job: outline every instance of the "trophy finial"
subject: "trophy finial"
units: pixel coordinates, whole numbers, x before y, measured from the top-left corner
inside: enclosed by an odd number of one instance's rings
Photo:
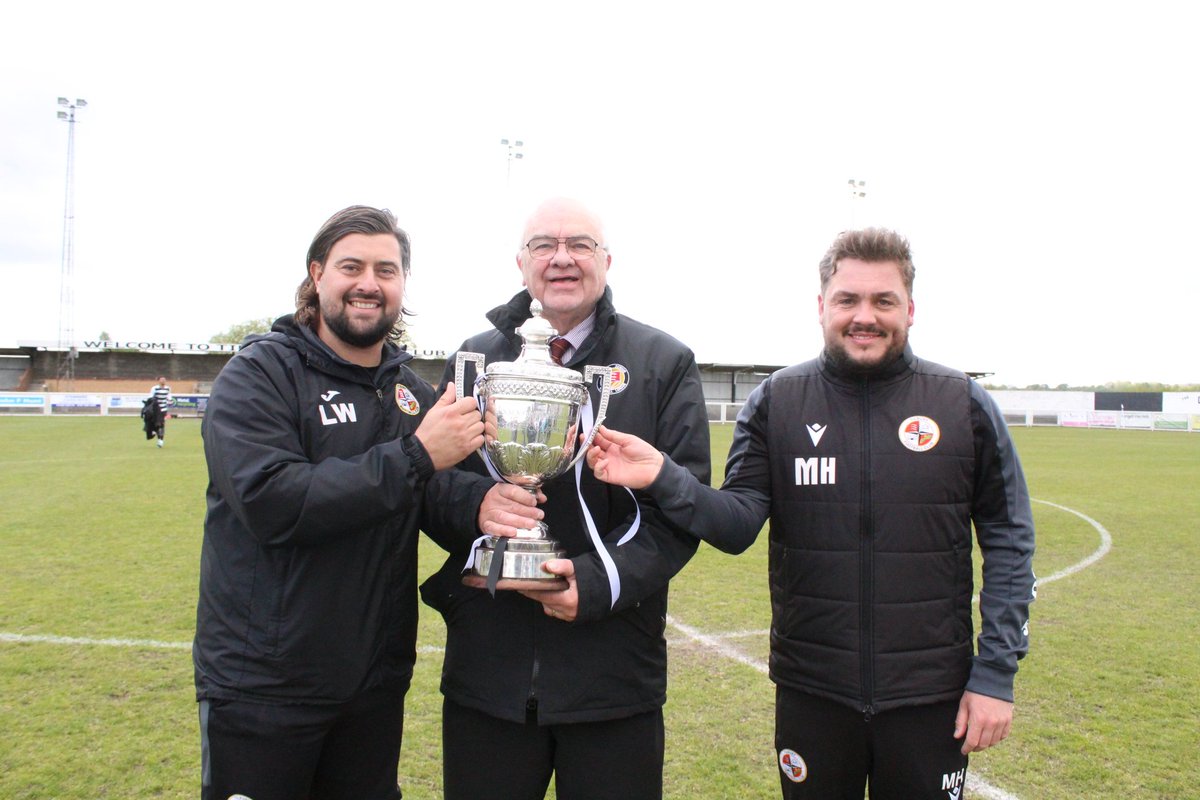
[[[537,299],[532,299],[530,306],[531,316],[516,331],[523,338],[522,358],[542,362],[550,362],[550,356],[547,347],[548,341],[559,333],[541,314],[543,306]]]

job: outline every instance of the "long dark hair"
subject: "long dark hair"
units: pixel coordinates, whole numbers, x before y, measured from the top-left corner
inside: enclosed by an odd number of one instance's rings
[[[297,324],[306,325],[315,329],[319,313],[319,298],[310,270],[311,263],[317,262],[323,268],[330,251],[339,240],[350,234],[393,234],[400,245],[402,271],[406,278],[410,274],[411,246],[407,233],[398,227],[396,216],[389,209],[378,209],[368,206],[354,205],[337,212],[324,223],[314,238],[308,251],[305,266],[305,277],[296,292],[296,307],[294,318]],[[399,340],[403,334],[405,318],[413,313],[402,305],[401,312],[387,338],[392,341]]]

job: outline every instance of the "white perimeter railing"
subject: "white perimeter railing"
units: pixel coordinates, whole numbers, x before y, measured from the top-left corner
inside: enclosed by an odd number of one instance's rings
[[[1200,432],[1200,414],[1131,411],[1021,410],[1003,409],[1003,416],[1010,427],[1058,426],[1067,427]],[[99,416],[140,414],[145,394],[24,392],[0,392],[0,415],[30,414],[43,415],[90,415]],[[178,417],[202,416],[207,404],[208,394],[178,394],[173,397],[169,413]],[[733,425],[743,403],[707,402],[709,422]]]
[[[1007,424],[1011,427],[1057,426],[1067,427],[1200,432],[1200,414],[1128,411],[1070,411],[1004,410],[1003,415]],[[710,422],[722,424],[734,424],[742,403],[706,403]]]
[[[1003,411],[1005,421],[1011,427],[1055,426],[1070,427],[1200,432],[1200,415],[1185,413],[1148,412],[1134,411],[1026,411]]]
[[[0,414],[85,415],[113,416],[139,415],[148,393],[142,394],[27,392],[0,392]],[[207,403],[208,395],[190,394],[173,395],[168,412],[171,416],[182,417],[202,416]]]

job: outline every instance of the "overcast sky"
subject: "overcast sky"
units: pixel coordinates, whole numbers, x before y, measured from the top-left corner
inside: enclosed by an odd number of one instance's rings
[[[290,311],[311,236],[331,213],[355,202],[392,208],[413,238],[413,272],[406,291],[417,349],[449,350],[487,325],[483,314],[521,287],[514,258],[524,217],[542,198],[563,193],[592,204],[606,219],[613,262],[609,277],[618,309],[678,336],[705,362],[787,364],[812,358],[820,348],[816,263],[835,234],[851,226],[883,225],[909,236],[916,264],[914,347],[919,355],[1011,385],[1200,380],[1195,299],[1200,296],[1200,205],[1198,5],[1187,2],[834,3],[568,2],[323,4],[220,2],[198,4],[46,2],[11,13],[0,61],[0,256],[8,301],[0,318],[0,346],[58,339],[68,125],[55,118],[57,96],[88,100],[75,125],[75,337],[199,343],[239,322]],[[522,160],[510,160],[503,138],[523,140]],[[850,199],[849,179],[865,180],[866,198]]]

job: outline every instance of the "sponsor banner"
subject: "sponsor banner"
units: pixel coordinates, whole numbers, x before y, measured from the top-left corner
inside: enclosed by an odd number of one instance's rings
[[[1086,412],[1075,411],[1071,412],[1061,412],[1059,415],[1059,424],[1068,427],[1088,427],[1090,414]]]
[[[208,395],[174,395],[170,407],[173,412],[188,415],[204,415],[206,408]]]
[[[46,397],[42,395],[10,394],[0,394],[0,407],[44,407],[46,403]]]
[[[52,396],[51,403],[52,408],[94,408],[98,410],[103,406],[100,395],[90,394],[68,394],[62,395]]]
[[[1151,430],[1154,426],[1154,415],[1148,412],[1136,411],[1123,411],[1121,415],[1120,427],[1127,428]]]
[[[140,412],[144,400],[146,399],[147,395],[110,395],[108,398],[108,409],[113,410],[135,409]]]
[[[1088,414],[1088,423],[1090,427],[1105,427],[1114,428],[1119,427],[1119,418],[1120,412],[1114,411],[1097,411]]]

